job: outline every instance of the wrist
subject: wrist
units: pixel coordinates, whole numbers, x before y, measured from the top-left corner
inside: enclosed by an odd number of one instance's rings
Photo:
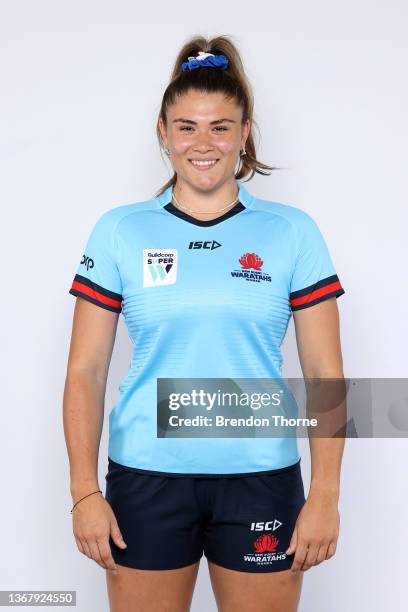
[[[92,492],[78,499],[73,505],[71,512],[72,513],[77,506],[81,502],[85,499],[86,499],[92,496],[93,495],[101,493],[103,495],[102,491],[100,489]]]
[[[73,482],[70,487],[71,495],[73,502],[76,502],[77,500],[91,492],[99,490],[101,487],[96,479],[90,479],[88,480],[82,480],[79,482]]]
[[[334,501],[338,501],[340,492],[340,488],[338,483],[330,481],[317,479],[312,479],[310,486],[309,495],[314,495],[322,496],[333,499]]]

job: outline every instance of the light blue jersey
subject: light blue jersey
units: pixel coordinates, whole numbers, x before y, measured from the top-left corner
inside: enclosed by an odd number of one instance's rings
[[[109,416],[109,457],[119,464],[142,470],[191,475],[246,473],[277,469],[295,464],[299,459],[296,437],[274,438],[166,438],[157,436],[157,378],[282,378],[281,346],[285,336],[292,311],[310,307],[326,299],[338,297],[344,293],[322,234],[309,214],[296,207],[256,198],[238,180],[239,200],[233,208],[215,220],[199,221],[172,205],[172,185],[159,197],[147,201],[115,207],[101,215],[92,230],[69,292],[115,313],[123,313],[128,332],[134,346],[128,373],[119,386],[120,396]]]

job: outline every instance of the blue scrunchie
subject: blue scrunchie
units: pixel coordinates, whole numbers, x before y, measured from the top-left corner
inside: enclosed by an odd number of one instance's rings
[[[203,59],[192,59],[182,63],[182,71],[191,71],[198,68],[202,67],[219,68],[226,69],[229,63],[229,62],[226,56],[222,54],[218,54],[220,55],[208,56]]]

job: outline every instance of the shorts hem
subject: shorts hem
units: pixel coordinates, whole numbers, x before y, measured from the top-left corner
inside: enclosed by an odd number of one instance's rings
[[[130,569],[144,570],[149,571],[166,571],[180,569],[193,565],[199,561],[200,561],[203,555],[202,554],[197,558],[189,562],[174,566],[175,567],[142,567],[140,564],[134,565],[127,564],[126,562],[119,562],[114,559],[115,565],[126,567]]]
[[[266,568],[249,569],[245,569],[241,567],[240,568],[236,567],[231,567],[208,556],[204,553],[207,560],[225,569],[246,573],[271,573],[290,570],[291,566],[290,567],[278,568],[274,569],[270,568]]]

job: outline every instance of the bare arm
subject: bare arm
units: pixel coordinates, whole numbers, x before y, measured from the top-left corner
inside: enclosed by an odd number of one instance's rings
[[[70,465],[71,492],[73,504],[87,495],[100,489],[98,482],[98,453],[104,418],[104,402],[107,378],[118,322],[118,315],[77,296],[74,314],[72,332],[63,400],[63,424]],[[102,495],[96,494],[83,499],[73,510],[74,535],[80,551],[106,569],[117,570],[109,546],[109,534],[118,546],[125,546],[112,510]]]
[[[309,308],[299,310],[293,312],[299,357],[304,378],[344,378],[340,339],[340,328],[338,308],[336,298],[331,298]],[[309,440],[311,455],[311,490],[323,490],[331,493],[335,497],[339,497],[341,463],[344,447],[344,438],[325,438],[311,436]]]
[[[78,297],[75,306],[63,401],[63,416],[64,430],[70,464],[71,492],[74,502],[81,497],[99,488],[97,473],[99,447],[104,417],[104,401],[107,377],[118,323],[118,314],[104,309]]]
[[[295,559],[292,568],[293,572],[299,569],[303,571],[334,555],[338,536],[339,522],[337,507],[339,497],[341,464],[345,442],[341,437],[309,437],[311,456],[311,484],[307,501],[301,513],[302,517],[300,532],[294,534],[291,542],[290,553],[294,551],[297,546]],[[293,311],[299,357],[304,378],[329,378],[344,379],[340,340],[340,327],[337,300],[333,297],[311,307]]]

